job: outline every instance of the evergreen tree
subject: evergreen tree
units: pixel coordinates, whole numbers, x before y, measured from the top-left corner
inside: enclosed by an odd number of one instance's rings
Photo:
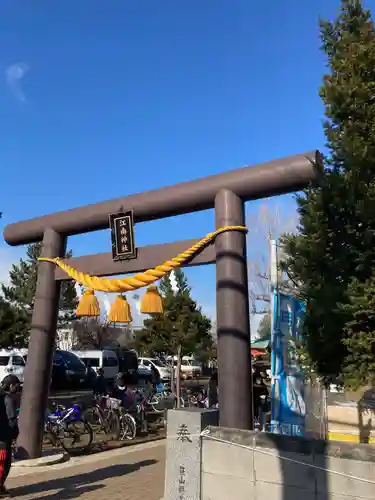
[[[162,296],[165,297],[172,295],[173,295],[173,289],[171,280],[170,275],[166,275],[165,277],[160,280],[159,287],[159,291]]]
[[[145,328],[136,333],[135,344],[136,348],[139,352],[152,354],[157,353],[163,353],[171,355],[176,355],[178,351],[183,355],[198,353],[211,349],[213,342],[211,335],[211,321],[202,312],[200,308],[190,295],[191,290],[188,284],[186,276],[181,269],[175,275],[178,291],[174,293],[169,275],[165,277],[160,281],[159,290],[163,298],[164,313],[153,315],[151,319],[144,320]]]
[[[353,280],[349,288],[350,296],[349,303],[342,306],[348,318],[344,330],[344,343],[347,349],[347,354],[344,360],[343,367],[343,379],[348,387],[356,388],[369,384],[373,385],[375,377],[375,273],[371,277],[363,283],[358,280]]]
[[[187,278],[185,274],[182,270],[181,268],[177,268],[174,272],[174,277],[176,282],[178,293],[186,296],[190,296],[191,291],[191,287],[189,287]]]
[[[329,72],[325,75],[320,94],[325,105],[326,121],[324,125],[329,152],[319,188],[305,190],[297,199],[300,220],[299,235],[285,237],[284,241],[287,257],[285,263],[286,270],[293,281],[298,284],[301,297],[307,301],[307,312],[305,320],[306,350],[316,372],[327,381],[344,377],[347,384],[353,384],[359,373],[367,373],[368,378],[372,378],[374,366],[368,363],[368,357],[362,355],[353,364],[354,345],[359,339],[352,333],[360,328],[354,324],[360,317],[354,313],[353,304],[358,304],[352,294],[373,277],[375,265],[375,90],[375,31],[369,12],[356,0],[343,0],[339,15],[333,22],[321,21],[322,48],[328,58]],[[371,317],[364,318],[363,312],[368,309],[362,304],[361,322],[368,321],[368,326],[360,331],[371,330]]]
[[[21,315],[22,320],[20,326],[19,334],[27,341],[29,333],[37,283],[38,257],[41,255],[42,243],[37,243],[28,246],[26,255],[26,259],[20,259],[19,264],[14,264],[9,272],[10,282],[9,286],[2,285],[2,291],[5,302],[9,304],[17,314]],[[62,282],[59,307],[58,326],[63,326],[73,319],[78,300],[74,284],[71,280]],[[71,258],[73,252],[68,251],[65,258]]]
[[[265,313],[267,314],[264,314],[258,326],[257,333],[259,338],[262,338],[267,337],[271,338],[271,314],[269,313]]]
[[[14,347],[21,348],[26,346],[26,340],[23,334],[25,330],[25,326],[27,323],[27,317],[18,309],[7,302],[0,295],[0,348],[5,348]]]

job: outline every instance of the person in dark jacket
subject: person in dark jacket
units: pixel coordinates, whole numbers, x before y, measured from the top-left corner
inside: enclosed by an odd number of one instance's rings
[[[105,378],[104,376],[104,372],[103,368],[99,368],[97,371],[97,377],[95,381],[93,390],[95,395],[103,396],[107,394],[108,392],[108,382]]]
[[[160,374],[156,367],[152,365],[151,365],[152,383],[155,389],[157,385],[160,384],[161,380]]]
[[[1,384],[0,395],[0,498],[8,498],[8,493],[5,487],[5,482],[10,471],[12,459],[12,443],[18,436],[18,411],[20,404],[20,380],[14,375],[8,375],[3,380]]]
[[[267,387],[264,381],[264,376],[262,372],[259,368],[255,368],[253,375],[253,383],[252,381],[253,389],[254,416],[258,419],[259,424],[261,424],[260,420],[264,412],[262,398],[267,398],[269,394]]]
[[[115,387],[112,391],[111,396],[121,401],[121,406],[127,411],[132,411],[136,409],[136,399],[134,393],[128,386],[127,381],[128,383],[127,377],[122,372],[117,375]]]
[[[209,381],[208,392],[208,402],[209,408],[217,408],[218,404],[218,372],[216,369],[212,374]]]

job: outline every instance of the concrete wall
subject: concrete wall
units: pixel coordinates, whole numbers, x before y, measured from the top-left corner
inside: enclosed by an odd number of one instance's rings
[[[214,427],[207,428],[208,435],[202,438],[202,491],[201,500],[246,500],[354,500],[375,499],[375,449],[367,445],[320,441]]]

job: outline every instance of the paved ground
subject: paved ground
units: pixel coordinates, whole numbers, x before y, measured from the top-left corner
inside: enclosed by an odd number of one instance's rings
[[[12,490],[12,497],[27,500],[66,500],[70,499],[91,500],[158,500],[163,497],[164,488],[165,446],[164,442],[139,445],[133,449],[117,450],[98,455],[73,459],[69,462],[40,470],[36,468],[24,470],[14,467],[6,486]]]

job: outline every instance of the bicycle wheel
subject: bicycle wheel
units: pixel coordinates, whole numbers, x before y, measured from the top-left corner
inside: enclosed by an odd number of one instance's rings
[[[162,408],[161,407],[160,412],[162,412],[166,409],[171,409],[176,408],[177,397],[173,392],[169,391],[165,391],[162,395],[161,394],[163,403]],[[183,398],[180,398],[181,403],[181,407],[184,406],[183,403]]]
[[[56,433],[56,429],[49,423],[45,423],[42,441],[42,448],[44,449],[48,448],[55,447],[58,445],[58,441]]]
[[[65,451],[69,454],[76,453],[82,453],[86,452],[90,449],[93,439],[93,431],[89,423],[83,420],[75,420],[70,422],[66,423],[59,434],[59,438],[61,445]]]
[[[121,434],[120,439],[123,440],[132,440],[136,437],[136,433],[137,429],[135,419],[130,415],[126,413],[125,413],[120,417],[121,427]]]
[[[163,412],[164,408],[164,405],[162,404],[164,399],[164,397],[163,395],[158,393],[154,393],[151,398],[149,402],[150,405],[153,411],[157,413]]]
[[[117,413],[113,411],[110,411],[107,416],[105,420],[105,430],[110,439],[114,441],[118,441],[120,439],[121,433],[121,424],[120,419]]]
[[[88,422],[88,423],[92,428],[95,432],[96,434],[102,432],[106,432],[106,424],[101,411],[99,407],[95,405],[91,407],[86,409],[84,413],[84,420]]]

